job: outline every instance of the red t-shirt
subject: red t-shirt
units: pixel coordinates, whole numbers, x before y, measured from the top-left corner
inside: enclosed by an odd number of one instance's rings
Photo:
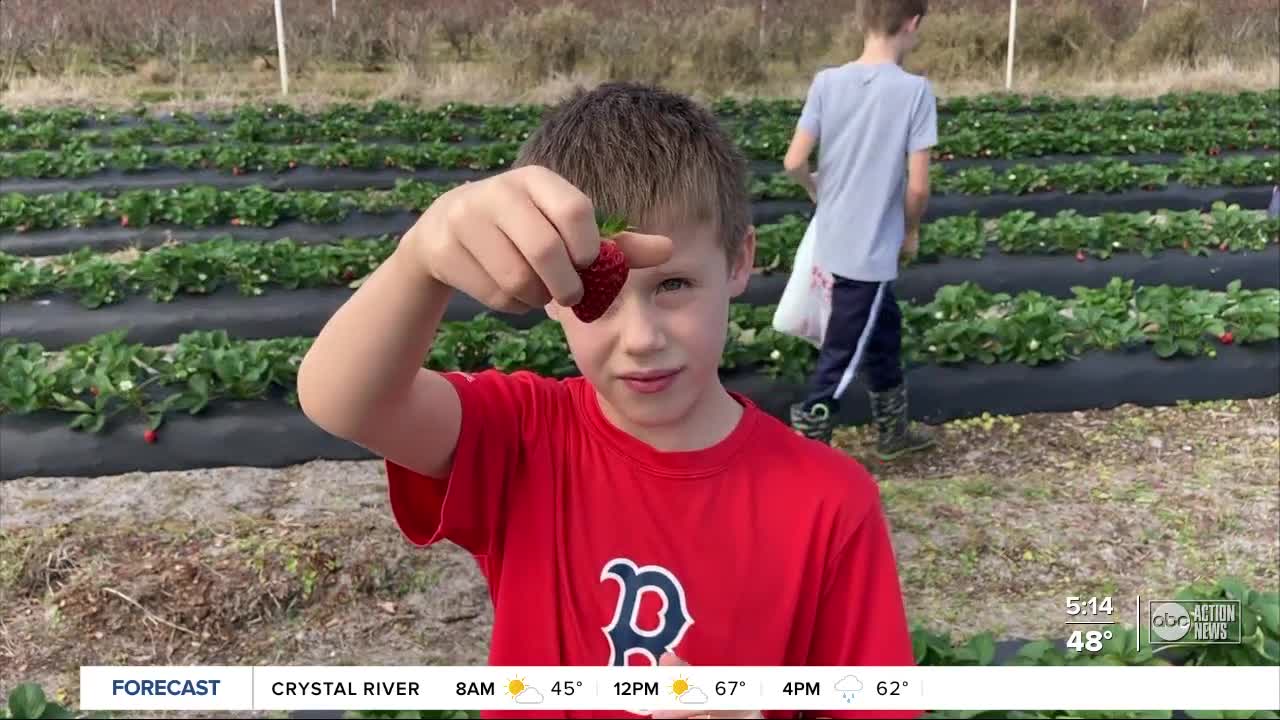
[[[686,452],[660,452],[616,428],[601,412],[596,394],[586,379],[551,380],[527,373],[446,374],[459,393],[463,420],[449,479],[431,479],[388,461],[390,504],[399,527],[413,544],[424,545],[447,539],[472,552],[486,577],[495,612],[489,664],[509,666],[597,666],[615,664],[653,664],[669,646],[691,665],[912,666],[913,655],[890,538],[874,480],[861,465],[840,451],[803,439],[740,395],[745,411],[731,435],[711,448]],[[809,716],[891,717],[882,711],[856,713],[834,709]]]

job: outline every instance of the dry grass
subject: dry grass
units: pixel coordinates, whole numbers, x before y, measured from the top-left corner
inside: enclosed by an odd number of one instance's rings
[[[427,76],[409,66],[398,66],[387,72],[321,70],[291,81],[288,102],[300,108],[316,108],[337,103],[389,99],[431,106],[452,102],[502,103],[523,102],[554,102],[575,85],[591,85],[610,77],[598,68],[580,69],[571,74],[554,76],[523,90],[510,88],[496,66],[452,62],[440,64]],[[173,83],[158,86],[138,76],[83,75],[16,80],[3,98],[5,105],[40,107],[72,105],[125,109],[143,103],[154,111],[226,109],[247,102],[273,102],[282,100],[275,70],[231,72],[191,67]],[[1174,91],[1211,91],[1266,90],[1280,85],[1280,67],[1273,63],[1242,64],[1224,56],[1192,68],[1170,65],[1128,73],[1103,68],[1071,78],[1030,69],[1019,70],[1014,91],[1055,94],[1064,96],[1111,95],[1146,97]],[[780,62],[770,65],[770,75],[755,87],[725,90],[724,96],[804,98],[811,77],[779,72]],[[1003,91],[1003,71],[933,82],[941,97]],[[687,61],[667,72],[667,85],[705,100],[722,93],[709,93]],[[646,79],[646,65],[634,70],[633,79]]]
[[[399,97],[412,100],[537,101],[556,97],[569,82],[622,78],[663,82],[689,93],[802,96],[815,70],[856,57],[862,43],[851,0],[823,3],[800,0],[769,0],[762,16],[758,0],[535,0],[512,11],[500,0],[474,0],[446,11],[409,0],[346,4],[336,20],[330,17],[328,0],[301,0],[290,4],[288,41],[293,99],[305,103]],[[7,11],[0,15],[0,94],[7,105],[89,102],[107,105],[178,101],[225,103],[279,97],[275,70],[252,67],[276,55],[269,4],[232,0],[130,0],[127,13],[119,6],[126,0],[3,0]],[[1091,94],[1113,87],[1127,94],[1150,94],[1160,87],[1194,88],[1199,80],[1221,88],[1274,87],[1280,80],[1280,10],[1264,0],[1153,0],[1145,17],[1138,3],[1118,0],[1024,0],[1017,60],[1017,90]],[[1007,3],[1002,0],[938,0],[926,21],[923,44],[907,63],[949,94],[1002,89]],[[1197,71],[1191,80],[1181,70],[1188,67]]]

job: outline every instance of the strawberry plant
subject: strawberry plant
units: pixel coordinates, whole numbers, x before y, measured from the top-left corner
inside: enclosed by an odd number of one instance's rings
[[[50,701],[45,695],[43,689],[36,683],[22,683],[13,688],[8,695],[6,706],[0,708],[0,717],[9,718],[35,720],[50,720],[75,717],[67,708],[60,704]]]
[[[1219,337],[1226,329],[1220,314],[1228,302],[1224,294],[1199,292],[1192,288],[1160,286],[1139,288],[1135,295],[1141,329],[1153,344],[1155,352],[1164,359],[1177,354],[1196,356],[1210,349],[1205,336]]]
[[[989,293],[970,283],[942,288],[930,304],[899,303],[904,317],[904,354],[913,361],[1041,364],[1061,360],[1091,349],[1112,349],[1145,342],[1163,356],[1200,354],[1225,331],[1235,331],[1239,344],[1276,340],[1280,310],[1280,289],[1244,290],[1235,285],[1225,294],[1188,288],[1134,287],[1117,280],[1104,289],[1078,289],[1075,298],[1057,299],[1026,291],[1015,296]],[[124,342],[121,330],[56,353],[46,353],[38,344],[0,341],[4,370],[0,377],[0,404],[6,412],[24,413],[49,409],[72,414],[75,428],[95,431],[120,412],[147,417],[153,430],[171,410],[199,412],[216,400],[283,396],[287,402],[296,402],[296,371],[311,339],[237,340],[221,332],[190,333],[166,350]],[[465,322],[444,323],[425,365],[440,370],[527,369],[555,377],[573,373],[575,369],[559,324],[549,321],[520,332],[487,315]],[[773,307],[733,305],[722,366],[759,368],[765,374],[800,381],[816,358],[812,346],[772,330]]]

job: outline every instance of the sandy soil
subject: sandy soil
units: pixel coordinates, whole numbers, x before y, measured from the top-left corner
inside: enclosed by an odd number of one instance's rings
[[[35,681],[75,702],[78,666],[85,664],[483,664],[491,613],[483,583],[469,557],[451,545],[418,551],[402,540],[389,518],[380,464],[316,462],[283,469],[240,468],[88,478],[23,479],[0,485],[0,663],[12,677]],[[919,459],[888,465],[867,461],[881,481],[912,621],[962,637],[989,629],[1004,637],[1059,637],[1066,595],[1112,594],[1118,607],[1130,607],[1134,594],[1166,593],[1197,580],[1233,575],[1262,590],[1280,588],[1280,397],[1255,401],[964,421],[947,425],[940,449]],[[868,435],[856,428],[841,435],[839,443],[860,458]]]

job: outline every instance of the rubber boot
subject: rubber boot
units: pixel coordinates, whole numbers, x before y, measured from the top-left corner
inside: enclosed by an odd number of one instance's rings
[[[905,454],[929,448],[935,444],[936,439],[932,431],[917,426],[910,422],[908,412],[907,387],[905,383],[884,392],[869,392],[873,420],[878,436],[876,448],[876,456],[883,461],[893,460]]]
[[[833,410],[828,404],[818,403],[806,410],[803,403],[798,403],[790,406],[790,423],[793,430],[807,438],[830,444],[832,439],[834,427]]]

